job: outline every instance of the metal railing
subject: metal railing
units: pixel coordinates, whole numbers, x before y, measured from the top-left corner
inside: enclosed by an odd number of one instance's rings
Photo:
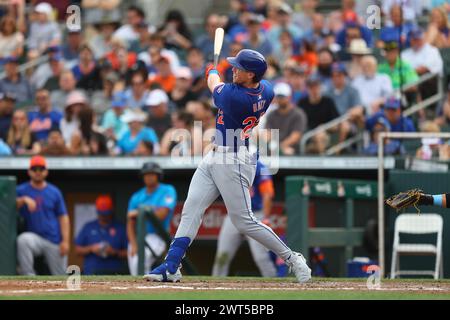
[[[437,93],[414,105],[403,111],[403,116],[409,116],[438,102],[444,97],[443,79],[437,74],[433,73],[429,73],[422,76],[415,82],[403,85],[402,87],[394,92],[393,96],[401,97],[403,93],[432,79],[437,78],[438,86]],[[326,131],[348,120],[350,115],[345,114],[331,121],[321,125],[316,128],[305,133],[302,138],[300,144],[300,153],[304,154],[306,150],[306,144],[311,138],[318,134]],[[333,146],[325,151],[325,155],[330,156],[335,154],[342,150],[362,141],[364,138],[364,132],[358,132],[356,135],[348,139]]]
[[[40,56],[37,58],[30,61],[24,63],[19,66],[18,69],[19,73],[23,74],[26,71],[31,68],[33,68],[39,65],[48,61],[49,57],[48,53],[44,55]],[[6,72],[4,71],[3,70],[0,74],[0,80],[3,80],[5,77],[6,79]]]

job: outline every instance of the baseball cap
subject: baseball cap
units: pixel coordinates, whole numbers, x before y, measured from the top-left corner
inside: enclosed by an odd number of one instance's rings
[[[102,215],[108,215],[112,214],[113,207],[113,203],[111,197],[108,195],[102,195],[98,196],[95,203],[96,207],[97,214]]]
[[[287,14],[292,14],[293,12],[293,11],[289,4],[285,3],[282,3],[278,8],[278,13]]]
[[[418,26],[416,26],[410,30],[409,35],[411,39],[419,39],[423,38],[424,34],[423,29]]]
[[[336,72],[339,73],[346,74],[346,68],[344,64],[342,63],[333,63],[332,66],[332,73]]]
[[[139,109],[135,109],[137,110],[131,110],[126,112],[122,115],[120,119],[124,122],[126,123],[137,122],[143,122],[147,119],[147,115],[141,110]]]
[[[68,95],[65,106],[66,107],[76,104],[87,104],[87,101],[85,96],[81,91],[77,90],[75,90]]]
[[[9,63],[19,63],[19,58],[15,56],[8,56],[2,59],[4,64]]]
[[[274,90],[275,96],[289,97],[292,95],[292,91],[290,86],[289,85],[289,84],[283,82],[279,82],[281,83],[277,83],[274,87]]]
[[[47,168],[47,164],[46,160],[43,156],[37,155],[38,156],[34,156],[30,159],[29,168],[38,167],[43,167]]]
[[[320,84],[321,80],[321,78],[316,74],[314,74],[310,76],[306,81],[307,85],[310,86],[317,84]]]
[[[38,4],[34,9],[35,12],[47,14],[48,17],[52,12],[53,10],[53,8],[50,4],[45,2],[42,2]]]
[[[398,99],[392,98],[390,99],[389,99],[385,102],[384,107],[386,109],[397,109],[401,108],[401,101]]]
[[[166,92],[161,89],[155,89],[151,91],[148,96],[145,103],[146,106],[155,106],[159,105],[163,103],[168,103],[169,101],[169,99],[166,93]]]
[[[60,52],[56,52],[50,56],[49,59],[51,61],[61,61],[63,58],[61,53]]]
[[[54,45],[47,47],[47,49],[43,52],[48,53],[56,53],[61,51],[61,47],[58,45]]]
[[[121,91],[116,93],[115,93],[112,100],[111,105],[112,108],[124,108],[127,104],[127,96],[125,92]]]
[[[248,19],[248,23],[251,24],[262,24],[260,23],[264,22],[264,16],[259,14],[251,14],[249,18]]]
[[[16,101],[17,99],[15,94],[7,92],[1,92],[0,95],[0,100],[7,100]]]
[[[180,67],[176,70],[175,74],[176,78],[191,79],[193,78],[192,73],[189,67]]]

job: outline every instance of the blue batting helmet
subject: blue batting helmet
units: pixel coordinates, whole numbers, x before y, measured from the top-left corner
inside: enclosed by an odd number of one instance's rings
[[[260,81],[267,69],[267,63],[263,55],[256,51],[248,49],[243,49],[234,57],[228,57],[227,60],[232,66],[249,72],[253,72],[255,75],[255,80]]]

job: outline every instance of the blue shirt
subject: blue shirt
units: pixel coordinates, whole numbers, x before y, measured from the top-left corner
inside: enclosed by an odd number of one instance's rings
[[[128,207],[128,211],[137,210],[143,206],[150,206],[155,209],[162,208],[168,208],[169,212],[165,218],[165,219],[161,221],[163,226],[165,230],[169,231],[170,224],[173,214],[174,209],[176,205],[177,198],[177,194],[175,189],[172,185],[160,183],[156,189],[152,193],[148,194],[146,187],[143,188],[133,194],[129,202]],[[156,233],[155,229],[151,222],[147,222],[147,233]]]
[[[263,202],[262,195],[260,190],[260,186],[264,183],[268,181],[272,181],[272,177],[271,177],[269,169],[263,164],[259,161],[257,161],[256,171],[255,176],[251,190],[251,199],[252,211],[260,211],[263,207]]]
[[[137,147],[141,141],[151,141],[154,145],[158,144],[158,138],[154,130],[148,127],[145,127],[134,137],[131,136],[131,132],[129,129],[126,131],[118,142],[118,146],[119,146],[123,153],[128,154],[133,152]]]
[[[103,242],[107,242],[114,250],[122,250],[127,248],[127,239],[125,226],[122,224],[114,221],[110,224],[106,226],[101,226],[97,219],[84,225],[77,237],[75,241],[76,245],[81,246],[87,246]],[[83,273],[87,275],[98,274],[112,274],[119,273],[126,268],[125,264],[125,260],[116,256],[103,258],[93,253],[84,256]]]
[[[216,120],[216,127],[215,144],[225,146],[231,146],[236,148],[242,145],[248,146],[251,131],[259,122],[260,117],[264,114],[274,98],[274,94],[272,86],[268,80],[262,80],[257,88],[248,88],[234,84],[222,84],[215,87],[213,93],[214,104],[218,109]],[[227,130],[233,130],[228,132],[229,136],[227,140]]]
[[[392,132],[415,132],[416,130],[412,120],[409,118],[401,116],[399,120],[394,124],[390,123]],[[387,121],[387,119],[383,111],[376,112],[373,116],[366,120],[366,128],[367,130],[372,131],[373,128],[378,121],[379,117],[386,119]]]
[[[28,118],[30,129],[35,135],[38,140],[47,140],[49,132],[53,128],[59,128],[59,124],[63,116],[61,112],[53,110],[48,113],[43,114],[38,111],[30,111],[28,114]]]
[[[59,217],[67,214],[67,212],[62,194],[58,188],[52,184],[47,182],[46,188],[40,189],[36,189],[32,187],[30,182],[26,182],[16,187],[17,197],[27,196],[35,200],[37,207],[34,212],[30,212],[25,204],[20,210],[21,217],[24,217],[26,225],[26,231],[32,232],[58,245],[62,240],[61,232],[60,228]]]

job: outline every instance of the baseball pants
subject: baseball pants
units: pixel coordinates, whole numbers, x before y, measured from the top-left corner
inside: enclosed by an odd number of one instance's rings
[[[149,273],[150,269],[157,259],[159,257],[163,254],[166,248],[166,244],[162,238],[155,234],[147,234],[145,238],[147,245],[151,247],[152,251],[147,247],[145,249],[145,257],[144,268],[145,274]],[[134,276],[138,276],[138,255],[136,254],[132,256],[130,254],[131,247],[129,244],[128,249],[128,263],[130,274]]]
[[[252,154],[244,147],[238,152],[228,151],[226,147],[214,147],[204,158],[195,172],[191,181],[186,202],[183,207],[181,219],[175,238],[189,237],[191,241],[195,238],[201,223],[205,210],[221,195],[225,203],[230,220],[239,232],[255,240],[285,260],[289,258],[292,252],[280,238],[273,232],[271,228],[260,222],[254,215],[251,209],[250,189],[255,176],[257,159],[256,154]]]
[[[229,267],[238,249],[245,237],[248,241],[251,253],[256,264],[260,272],[263,277],[275,277],[277,273],[275,266],[269,255],[268,250],[257,241],[247,236],[243,236],[232,223],[228,215],[224,220],[223,224],[221,228],[218,240],[217,249],[212,275],[226,277],[229,273]],[[263,219],[263,211],[258,211],[253,213],[258,220]]]
[[[60,256],[60,246],[32,232],[24,232],[19,235],[17,239],[17,255],[19,266],[19,273],[22,275],[29,275],[33,276],[37,274],[34,268],[34,257],[43,255],[44,256],[50,271],[52,275],[62,275],[66,274],[67,264],[67,256]]]

